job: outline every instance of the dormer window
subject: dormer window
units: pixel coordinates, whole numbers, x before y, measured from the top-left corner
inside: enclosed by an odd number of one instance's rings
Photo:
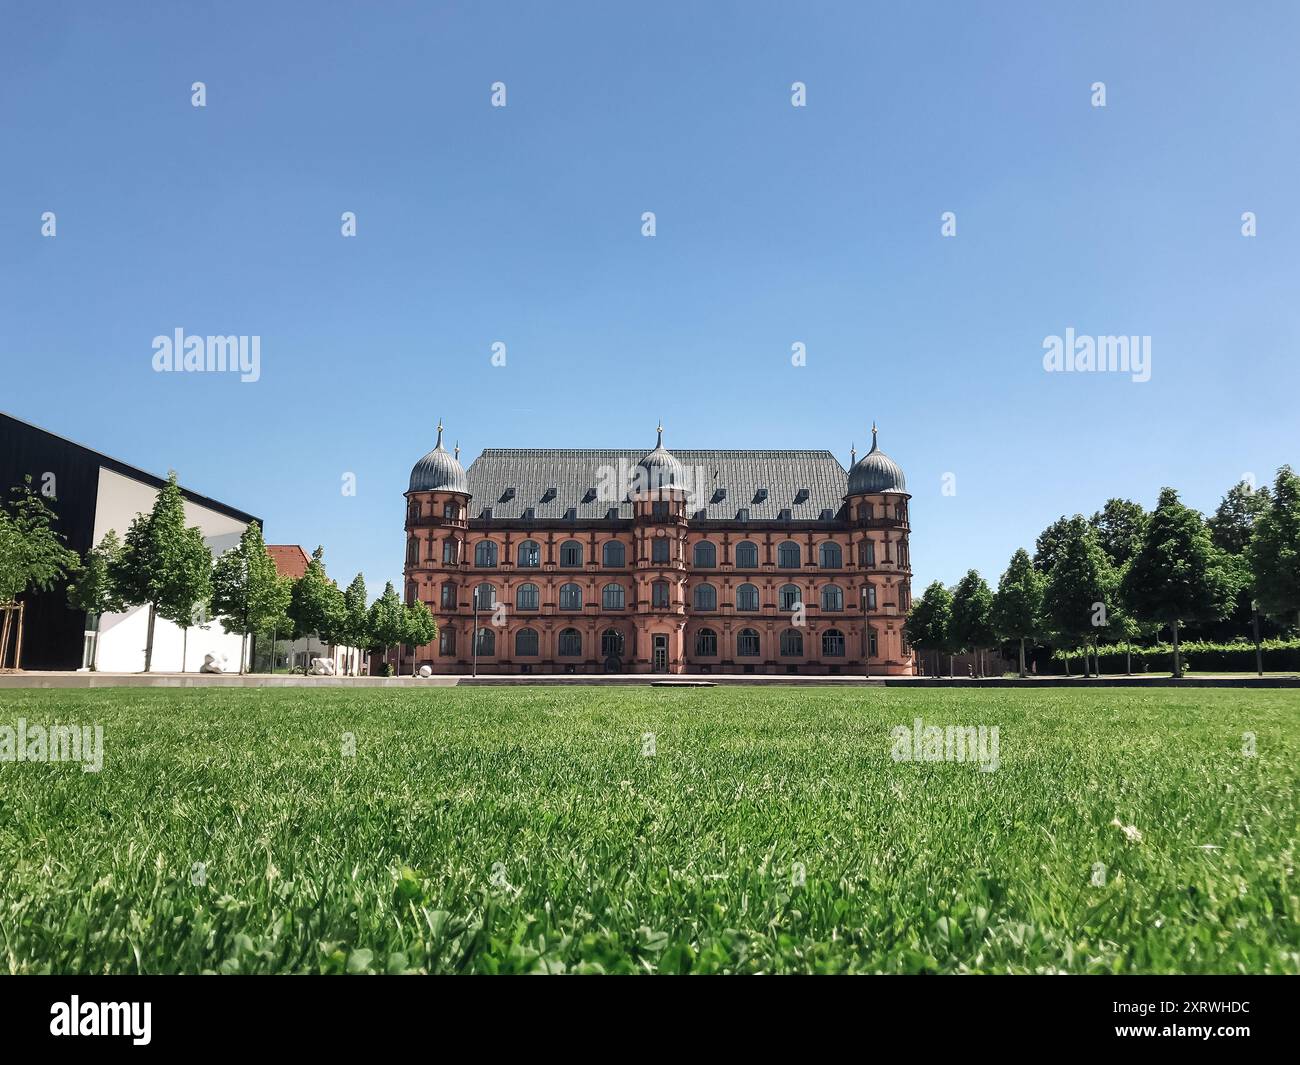
[[[556,486],[552,486],[547,488],[540,502],[545,503],[550,501],[556,498],[558,494],[558,490]]]
[[[514,498],[517,490],[513,487],[506,487],[498,501],[501,502],[506,502]]]
[[[757,504],[764,502],[768,496],[768,490],[765,488],[758,488],[753,498],[752,503]]]
[[[796,505],[801,504],[807,501],[810,496],[810,490],[806,488],[799,488],[793,501]]]

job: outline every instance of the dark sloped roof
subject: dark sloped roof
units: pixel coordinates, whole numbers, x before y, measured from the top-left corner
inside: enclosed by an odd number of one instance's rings
[[[626,487],[646,453],[644,448],[623,449],[487,449],[468,467],[467,476],[472,499],[468,516],[478,518],[489,507],[495,519],[518,519],[531,506],[537,519],[560,519],[573,507],[578,520],[603,519],[614,506],[620,518],[631,518],[634,510],[626,500]],[[831,452],[824,450],[672,450],[672,454],[699,483],[687,515],[716,520],[734,520],[740,510],[748,508],[750,520],[775,520],[787,508],[793,520],[818,520],[825,509],[838,514],[847,488],[847,472]]]

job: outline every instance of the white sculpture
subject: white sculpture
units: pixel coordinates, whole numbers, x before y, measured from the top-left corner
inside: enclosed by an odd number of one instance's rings
[[[419,676],[426,679],[432,676],[432,671],[431,667],[427,665],[422,665],[419,670]]]
[[[336,665],[333,659],[316,657],[311,660],[311,671],[313,675],[322,676],[332,676],[336,675]]]
[[[212,654],[205,654],[204,661],[200,669],[200,673],[221,674],[226,672],[226,660],[225,656],[218,657]]]

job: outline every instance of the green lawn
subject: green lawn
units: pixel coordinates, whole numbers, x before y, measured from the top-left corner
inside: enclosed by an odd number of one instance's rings
[[[0,763],[0,972],[668,971],[1300,972],[1300,901],[1294,867],[1300,791],[1300,693],[1283,690],[679,689],[550,688],[0,691],[0,723],[102,723],[106,762],[98,775],[68,764]],[[971,763],[893,761],[891,729],[920,717],[928,724],[998,725],[1000,768],[987,774]],[[1243,756],[1244,732],[1255,733],[1255,757]],[[654,756],[643,756],[643,734],[654,733]],[[355,736],[355,756],[342,755],[346,732]],[[1129,841],[1114,819],[1142,834]]]

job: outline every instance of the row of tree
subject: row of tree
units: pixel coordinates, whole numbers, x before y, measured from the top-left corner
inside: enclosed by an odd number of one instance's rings
[[[1243,482],[1233,487],[1210,520],[1180,502],[1173,488],[1162,489],[1156,509],[1149,514],[1135,502],[1114,498],[1090,518],[1062,516],[1037,538],[1035,555],[1017,549],[995,591],[972,569],[951,590],[936,580],[915,602],[905,625],[912,646],[941,656],[963,653],[979,653],[1003,644],[1019,644],[1019,675],[1026,675],[1025,644],[1039,641],[1060,648],[1084,648],[1084,674],[1095,673],[1098,638],[1127,645],[1152,638],[1167,627],[1172,635],[1174,677],[1183,675],[1179,636],[1184,626],[1249,614],[1257,647],[1261,612],[1282,630],[1300,621],[1300,478],[1286,465],[1278,471],[1272,492]]]
[[[199,529],[185,524],[184,498],[173,474],[158,494],[150,511],[136,515],[122,540],[111,530],[81,559],[64,545],[64,538],[53,529],[55,514],[29,482],[14,489],[8,506],[0,506],[0,606],[13,604],[26,591],[47,591],[67,578],[69,608],[97,616],[140,606],[149,607],[144,670],[151,671],[156,620],[160,617],[183,628],[187,642],[190,627],[216,617],[226,632],[241,635],[241,673],[245,667],[249,637],[284,635],[298,640],[315,634],[324,643],[384,652],[385,664],[391,648],[400,647],[424,645],[437,638],[437,625],[425,604],[404,605],[389,581],[382,596],[368,605],[365,581],[359,573],[344,592],[326,574],[321,547],[316,549],[304,574],[295,580],[280,575],[267,551],[259,525],[250,522],[235,547],[214,559]],[[6,611],[3,648],[7,645],[10,611]],[[348,666],[353,673],[359,665],[354,659]]]

